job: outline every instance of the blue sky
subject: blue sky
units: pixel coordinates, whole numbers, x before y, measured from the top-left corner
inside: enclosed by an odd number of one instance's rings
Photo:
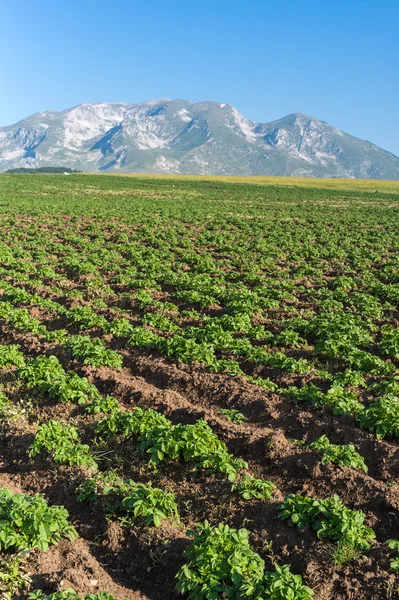
[[[89,0],[1,0],[0,5],[1,28],[0,45],[0,125],[10,124],[32,113],[48,109],[61,110],[84,102],[115,101],[137,102],[156,97],[181,98],[194,101],[213,100],[233,104],[251,120],[267,122],[293,112],[305,112],[357,136],[367,139],[399,155],[399,0],[244,0],[187,0],[183,1]]]

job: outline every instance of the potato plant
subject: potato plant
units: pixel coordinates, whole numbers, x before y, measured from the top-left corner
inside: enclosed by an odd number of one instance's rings
[[[152,486],[151,482],[146,485],[132,480],[125,480],[112,472],[108,474],[102,472],[94,478],[86,480],[81,486],[77,497],[79,501],[87,500],[96,501],[102,496],[111,497],[105,508],[108,517],[116,517],[126,526],[130,526],[138,520],[144,519],[145,525],[158,527],[164,519],[178,519],[178,508],[173,494]]]
[[[321,453],[321,460],[322,464],[330,463],[348,467],[355,469],[359,469],[367,473],[368,469],[363,457],[357,452],[353,444],[345,445],[340,445],[332,444],[326,435],[323,435],[307,445],[308,448],[315,450]]]
[[[327,538],[343,546],[368,550],[375,537],[374,531],[364,525],[365,515],[362,511],[348,509],[336,494],[324,500],[318,500],[305,496],[289,494],[279,508],[279,518],[283,520],[289,519],[292,524],[300,529],[307,525],[311,526],[316,532],[319,539]]]
[[[88,445],[80,443],[78,431],[76,427],[63,424],[56,420],[51,420],[39,427],[34,440],[29,449],[29,457],[34,458],[44,451],[50,453],[54,461],[61,464],[85,466],[95,470],[99,467]]]
[[[232,489],[233,492],[237,492],[244,500],[249,500],[253,498],[264,500],[270,500],[276,487],[273,483],[267,480],[259,479],[249,475],[244,475],[238,483],[233,484]]]
[[[39,494],[32,496],[21,494],[14,494],[7,488],[0,488],[0,518],[2,526],[0,532],[0,550],[11,551],[17,551],[31,549],[37,547],[46,552],[50,545],[57,544],[62,537],[66,537],[73,541],[77,536],[76,529],[68,522],[68,512],[61,506],[49,506],[43,497]]]
[[[310,600],[313,596],[313,591],[303,584],[300,576],[292,574],[288,565],[276,566],[274,572],[266,572],[264,562],[259,555],[252,550],[249,544],[249,532],[244,529],[236,530],[221,524],[217,527],[213,527],[206,522],[197,526],[197,530],[191,533],[193,541],[184,553],[187,561],[180,569],[177,575],[177,590],[189,599],[196,600],[223,597],[238,598],[242,597],[254,600],[258,598],[264,598],[268,600],[282,600],[290,598],[301,600]]]

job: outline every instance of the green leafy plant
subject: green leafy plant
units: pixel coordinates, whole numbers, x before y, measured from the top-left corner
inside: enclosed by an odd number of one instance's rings
[[[174,425],[160,413],[152,409],[144,410],[139,407],[134,410],[124,412],[118,411],[99,422],[96,428],[96,432],[100,437],[111,438],[121,434],[125,436],[136,435],[140,444],[140,449],[150,455],[150,461],[152,465],[156,465],[165,460],[176,461],[181,459],[195,462],[195,468],[205,469],[212,473],[220,472],[227,474],[229,480],[234,481],[240,469],[246,468],[247,463],[241,459],[235,457],[228,452],[225,444],[221,441],[204,420],[200,419],[194,424],[184,425],[180,424]]]
[[[93,327],[103,328],[107,326],[107,320],[102,316],[97,314],[93,309],[88,306],[80,306],[73,308],[66,312],[66,316],[70,321],[78,326],[80,330],[95,328]]]
[[[366,387],[366,383],[364,375],[360,372],[355,370],[347,369],[343,372],[339,373],[334,377],[334,384],[336,384],[343,387],[347,386],[360,387]]]
[[[86,406],[86,412],[93,414],[98,414],[102,413],[109,414],[116,414],[119,410],[119,403],[117,399],[112,396],[108,395],[105,397],[99,395],[94,397],[93,401]]]
[[[368,352],[361,350],[352,350],[346,357],[346,359],[349,364],[350,368],[373,375],[388,375],[395,371],[394,365],[386,362],[380,357]]]
[[[259,555],[252,550],[249,544],[249,532],[244,529],[236,530],[222,524],[212,527],[209,523],[197,524],[197,532],[189,532],[194,539],[190,546],[184,552],[187,561],[180,569],[177,574],[177,589],[180,594],[187,595],[188,600],[206,600],[224,597],[229,598],[247,598],[251,600],[261,599],[270,600],[284,600],[290,598],[297,600],[310,600],[313,596],[313,591],[302,584],[302,577],[292,574],[288,565],[275,566],[275,572],[264,572],[264,562]]]
[[[353,444],[345,445],[336,445],[331,443],[326,435],[322,435],[313,442],[307,445],[308,448],[318,451],[322,454],[321,460],[322,464],[331,463],[349,467],[356,469],[362,470],[367,473],[368,469],[363,457],[357,452]]]
[[[24,551],[22,551],[16,555],[10,555],[0,558],[0,595],[3,600],[13,600],[17,595],[19,591],[27,587],[31,583],[31,579],[24,567],[25,560]]]
[[[20,368],[18,372],[19,377],[24,380],[25,386],[29,389],[36,389],[40,392],[48,393],[52,393],[65,376],[65,371],[55,356],[49,356],[41,355],[37,357],[29,359],[24,367]]]
[[[244,475],[242,479],[237,483],[233,484],[231,489],[239,494],[243,499],[248,500],[254,498],[264,500],[270,500],[276,487],[273,483],[267,480],[259,479],[252,476]]]
[[[80,443],[77,429],[73,426],[64,425],[58,421],[54,420],[53,419],[39,427],[34,440],[29,449],[29,455],[32,459],[45,450],[51,454],[54,461],[62,464],[86,466],[97,470],[97,464],[92,454],[88,445]]]
[[[25,365],[25,360],[23,354],[19,351],[20,345],[0,345],[0,367],[7,367],[15,366],[20,368]]]
[[[6,322],[13,327],[23,332],[30,332],[39,335],[43,335],[47,333],[46,327],[40,324],[38,320],[31,316],[28,310],[23,308],[16,308],[12,307],[7,313],[5,317]]]
[[[114,438],[119,435],[127,437],[131,435],[139,436],[156,427],[170,427],[171,423],[164,415],[152,409],[144,409],[137,407],[131,411],[124,411],[126,412],[117,411],[99,422],[96,428],[96,433],[101,437]]]
[[[390,394],[377,399],[369,406],[359,413],[358,418],[361,427],[376,432],[377,439],[383,439],[388,435],[399,439],[399,400],[397,396]]]
[[[385,543],[389,549],[396,552],[396,556],[392,559],[390,561],[390,567],[395,573],[399,573],[399,540],[395,539],[390,539],[385,542]]]
[[[122,490],[125,495],[121,503],[121,509],[126,516],[124,522],[135,522],[137,518],[144,518],[146,525],[154,524],[157,528],[162,521],[171,518],[177,518],[178,514],[177,505],[173,494],[157,488],[153,488],[150,482],[146,485],[128,480],[123,486]],[[118,513],[120,509],[118,506],[112,508],[108,508],[108,513],[114,510]]]
[[[351,414],[355,415],[360,413],[364,408],[364,406],[353,392],[346,390],[339,385],[333,384],[326,394],[326,403],[332,407],[334,414]]]
[[[243,595],[254,600],[262,598],[266,600],[310,600],[314,595],[313,590],[303,584],[302,576],[291,572],[289,565],[282,565],[274,564],[274,571],[265,571],[262,583],[253,595],[253,586],[251,582],[244,582],[242,589]]]
[[[245,422],[245,415],[236,409],[220,409],[219,412],[227,419],[232,422],[237,424],[241,424]]]
[[[0,549],[16,552],[37,547],[46,552],[50,545],[57,544],[63,535],[72,541],[77,537],[77,533],[73,526],[68,523],[68,513],[65,508],[58,506],[49,506],[43,497],[39,494],[32,496],[21,494],[14,494],[7,488],[0,488],[0,520],[1,524],[0,535]]]
[[[71,349],[73,358],[77,360],[82,360],[84,365],[85,364],[95,367],[107,366],[112,368],[121,369],[123,362],[122,358],[118,353],[111,349],[106,348],[103,342],[99,339],[92,339],[88,336],[76,336],[67,340],[66,346]]]
[[[127,338],[134,333],[134,328],[126,318],[122,317],[116,319],[112,322],[108,324],[105,328],[106,333],[110,333],[117,338]]]
[[[387,355],[392,358],[397,359],[399,358],[399,329],[394,327],[390,325],[386,325],[383,329],[381,339],[379,346],[380,350],[383,354]]]
[[[0,391],[0,421],[1,421],[8,418],[12,413],[12,411],[11,404],[9,400],[1,390]]]
[[[247,466],[246,462],[229,454],[224,443],[220,441],[206,422],[201,419],[192,425],[178,425],[167,427],[154,427],[140,437],[141,450],[148,452],[151,456],[151,462],[155,465],[164,460],[177,460],[182,457],[185,461],[195,461],[195,468],[203,468],[213,473],[218,472],[225,473],[230,481],[234,481],[238,474],[239,470]]]
[[[172,321],[167,317],[159,313],[147,313],[143,319],[143,323],[161,331],[167,332],[171,332],[178,331],[180,328]]]
[[[130,480],[124,480],[112,471],[108,473],[100,473],[93,478],[86,480],[81,486],[77,497],[78,501],[88,500],[93,501],[97,500],[102,496],[112,496],[113,500],[106,507],[106,511],[109,516],[117,516],[124,525],[130,525],[140,518],[144,518],[147,525],[159,526],[163,520],[178,518],[178,511],[174,494],[162,490],[158,488],[153,488],[151,483],[146,485]]]
[[[340,385],[335,384],[329,389],[327,393],[323,393],[319,388],[312,383],[308,383],[300,389],[293,386],[281,390],[284,394],[292,398],[298,402],[307,402],[316,407],[327,405],[331,406],[334,414],[358,414],[363,410],[364,406],[353,392],[346,390]]]
[[[91,400],[95,401],[101,398],[100,394],[96,386],[88,381],[86,377],[81,377],[75,373],[70,373],[72,374],[65,375],[57,384],[53,389],[53,397],[55,394],[61,402],[73,402],[79,405],[87,405]]]
[[[327,538],[342,545],[363,550],[369,550],[371,541],[376,537],[374,531],[364,525],[365,515],[362,511],[348,509],[336,494],[324,500],[318,500],[304,496],[289,494],[279,508],[279,518],[283,520],[290,519],[293,525],[299,528],[309,525],[315,530],[319,539]]]

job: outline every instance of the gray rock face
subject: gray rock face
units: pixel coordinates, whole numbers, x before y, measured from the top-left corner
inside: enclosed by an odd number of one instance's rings
[[[31,116],[14,125],[0,128],[0,171],[20,167],[62,166],[85,171],[243,175],[265,175],[399,179],[399,158],[366,141],[361,140],[332,127],[326,123],[301,113],[292,114],[270,123],[256,123],[247,119],[232,106],[215,102],[192,103],[184,100],[156,99],[134,105],[122,103],[85,104],[60,112],[48,111]]]

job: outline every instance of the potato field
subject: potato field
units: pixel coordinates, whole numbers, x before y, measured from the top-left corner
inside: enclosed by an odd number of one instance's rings
[[[1,600],[381,600],[399,596],[399,184],[335,182],[220,180],[216,178],[132,177],[81,174],[77,175],[1,175],[0,180],[0,594]]]

